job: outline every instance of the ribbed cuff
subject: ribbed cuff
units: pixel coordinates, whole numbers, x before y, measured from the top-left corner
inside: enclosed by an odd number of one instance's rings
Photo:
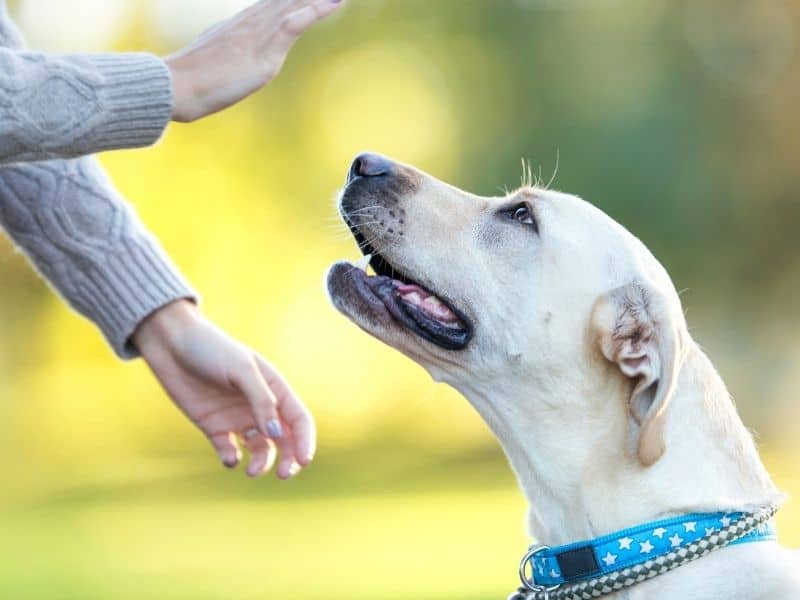
[[[130,338],[143,320],[160,308],[176,300],[187,299],[197,303],[199,298],[160,247],[156,240],[149,236],[124,241],[119,251],[108,255],[102,265],[90,274],[91,289],[83,289],[83,300],[88,303],[93,321],[98,325],[118,356],[124,359],[131,359],[139,356],[138,350],[132,345]]]
[[[149,146],[159,140],[171,118],[173,107],[173,97],[171,76],[167,65],[158,57],[145,53],[87,55],[83,57],[96,69],[102,80],[97,89],[98,95],[107,116],[92,134],[94,140],[93,151],[99,151]]]

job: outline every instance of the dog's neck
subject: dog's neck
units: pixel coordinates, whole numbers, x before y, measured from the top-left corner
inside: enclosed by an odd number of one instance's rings
[[[597,387],[566,381],[564,376],[538,377],[536,382],[490,380],[456,385],[482,415],[502,444],[530,504],[530,533],[541,543],[555,545],[590,538],[668,515],[690,512],[736,509],[776,502],[780,497],[761,462],[752,439],[737,414],[729,394],[712,364],[692,341],[679,377],[678,388],[670,405],[666,429],[666,451],[660,461],[646,469],[636,458],[634,432],[625,409],[630,393],[629,383],[609,372],[583,379],[604,382]]]

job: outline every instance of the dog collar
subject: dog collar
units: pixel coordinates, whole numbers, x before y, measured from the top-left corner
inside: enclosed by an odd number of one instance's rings
[[[598,597],[637,583],[698,558],[717,548],[734,544],[777,540],[776,531],[772,518],[778,507],[770,507],[756,513],[734,512],[696,513],[650,522],[593,539],[556,547],[541,545],[531,546],[521,562],[520,574],[524,587],[510,600],[546,600],[550,598]],[[584,596],[563,594],[571,587],[584,589],[597,587],[594,582],[600,583],[599,590],[605,592]]]

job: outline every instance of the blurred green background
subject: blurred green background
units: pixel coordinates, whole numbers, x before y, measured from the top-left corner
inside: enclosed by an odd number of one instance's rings
[[[294,482],[252,481],[218,467],[213,452],[171,405],[140,363],[118,363],[92,326],[68,311],[5,240],[0,240],[0,532],[0,598],[91,599],[343,598],[380,600],[503,598],[514,586],[516,563],[525,546],[524,502],[495,442],[465,402],[404,358],[358,331],[329,307],[322,286],[322,274],[333,259],[356,256],[355,246],[335,220],[334,197],[353,154],[369,148],[412,163],[465,189],[488,195],[518,184],[524,157],[548,180],[560,156],[554,187],[581,194],[642,237],[669,269],[683,297],[692,331],[727,379],[744,419],[758,434],[765,460],[782,489],[799,492],[800,424],[800,315],[796,300],[800,287],[800,160],[797,153],[800,130],[800,6],[797,2],[624,0],[350,0],[344,11],[301,40],[278,80],[241,106],[193,126],[172,126],[157,148],[102,156],[115,181],[204,296],[204,310],[226,330],[262,351],[283,369],[318,417],[321,443],[315,466]],[[52,51],[147,50],[167,54],[204,28],[247,3],[240,0],[27,0],[10,3],[32,45]],[[800,545],[800,504],[790,500],[778,517],[783,541]]]

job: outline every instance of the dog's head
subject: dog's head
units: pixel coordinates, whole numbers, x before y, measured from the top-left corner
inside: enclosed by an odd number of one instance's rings
[[[609,377],[630,386],[625,411],[634,428],[639,460],[649,466],[663,454],[663,418],[676,380],[685,325],[678,297],[667,273],[639,240],[597,208],[573,196],[528,186],[502,197],[481,197],[459,190],[413,168],[374,154],[363,154],[352,164],[340,202],[340,212],[376,274],[372,275],[348,262],[334,264],[328,275],[328,289],[335,306],[364,330],[416,360],[434,375],[463,391],[481,385],[512,386],[532,390],[526,406],[495,406],[493,413],[541,414],[537,402],[560,403],[558,411],[586,410],[593,390]]]

